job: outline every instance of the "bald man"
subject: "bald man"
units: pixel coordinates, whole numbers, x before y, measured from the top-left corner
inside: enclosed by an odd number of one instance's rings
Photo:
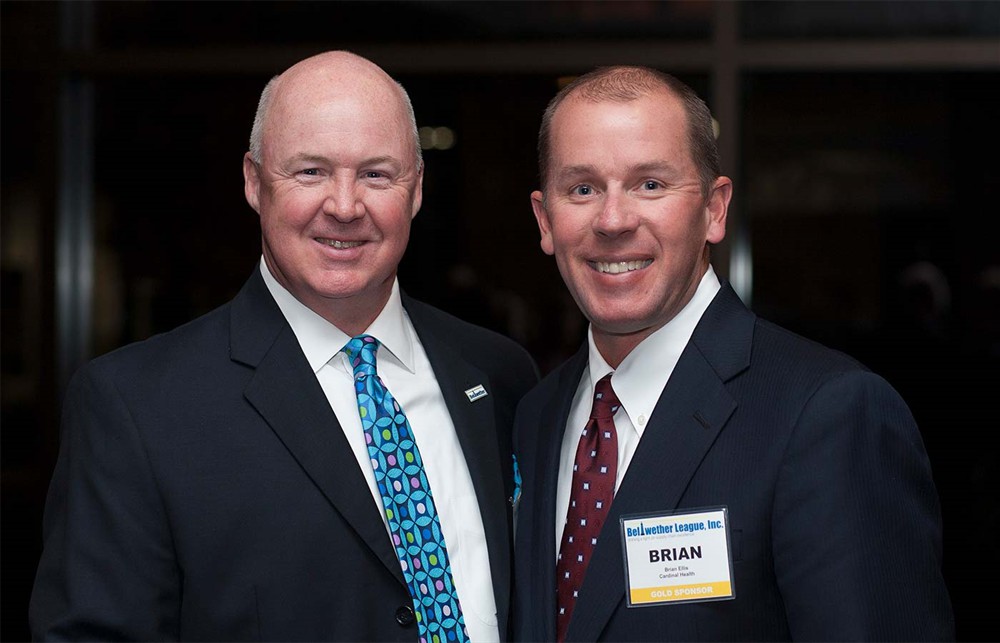
[[[92,361],[75,376],[66,398],[60,452],[45,511],[45,546],[32,597],[30,616],[33,636],[38,639],[492,641],[506,638],[510,595],[511,503],[515,490],[510,434],[514,405],[538,378],[531,358],[512,341],[461,321],[401,294],[396,275],[421,198],[422,164],[412,108],[404,89],[373,63],[346,52],[329,52],[302,61],[270,81],[262,94],[243,164],[246,200],[260,217],[263,257],[236,299],[190,324]]]

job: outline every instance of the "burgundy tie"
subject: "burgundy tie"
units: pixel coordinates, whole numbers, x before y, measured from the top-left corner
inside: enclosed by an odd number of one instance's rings
[[[576,599],[599,534],[609,511],[614,494],[617,471],[618,443],[613,417],[621,404],[611,386],[611,373],[597,382],[590,419],[581,435],[575,458],[569,507],[557,564],[557,637],[560,642],[564,640]]]

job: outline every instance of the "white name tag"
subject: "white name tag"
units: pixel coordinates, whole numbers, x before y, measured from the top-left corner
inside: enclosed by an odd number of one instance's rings
[[[629,607],[717,600],[727,600],[735,598],[733,579],[727,507],[626,516],[621,517],[621,533],[625,565],[627,603]]]

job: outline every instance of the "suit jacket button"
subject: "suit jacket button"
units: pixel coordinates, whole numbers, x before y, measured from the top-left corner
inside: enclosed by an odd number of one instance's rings
[[[408,605],[398,607],[395,613],[395,619],[399,625],[405,627],[415,623],[415,615],[412,607]]]

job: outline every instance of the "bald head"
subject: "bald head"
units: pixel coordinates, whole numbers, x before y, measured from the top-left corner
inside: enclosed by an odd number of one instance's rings
[[[404,115],[403,122],[408,122],[410,126],[406,135],[410,137],[416,166],[420,168],[422,161],[416,123],[413,108],[406,91],[383,70],[369,60],[345,51],[333,51],[316,55],[299,62],[270,80],[261,94],[252,128],[249,151],[252,159],[259,164],[263,161],[268,134],[276,113],[294,113],[298,105],[353,95],[383,106],[394,106]]]
[[[254,128],[252,147],[243,157],[244,193],[248,203],[259,215],[264,262],[278,283],[307,307],[350,336],[362,332],[376,318],[391,295],[396,272],[407,245],[411,223],[422,203],[422,173],[412,111],[404,90],[373,63],[347,52],[332,52],[305,59],[275,78],[264,93]]]

